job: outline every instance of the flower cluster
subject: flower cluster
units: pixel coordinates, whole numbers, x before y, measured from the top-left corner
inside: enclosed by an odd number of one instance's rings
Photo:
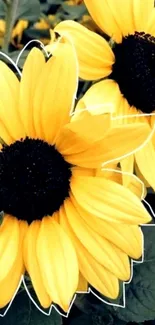
[[[47,308],[52,304],[58,304],[66,313],[76,292],[87,292],[90,286],[109,299],[116,299],[119,293],[119,281],[128,281],[131,276],[131,259],[139,259],[142,254],[142,245],[143,239],[140,225],[151,222],[151,217],[142,202],[146,195],[146,187],[155,188],[154,164],[155,160],[154,112],[155,96],[154,72],[155,66],[155,9],[151,0],[116,0],[83,0],[97,25],[109,37],[109,41],[75,21],[62,21],[51,31],[52,39],[46,49],[51,55],[47,58],[38,48],[33,48],[27,57],[19,79],[4,62],[0,61],[0,137],[1,141],[0,156],[0,211],[3,211],[3,219],[0,228],[0,308],[6,306],[13,297],[22,276],[28,274],[38,299],[43,308]],[[79,79],[95,81],[79,101],[76,101]]]

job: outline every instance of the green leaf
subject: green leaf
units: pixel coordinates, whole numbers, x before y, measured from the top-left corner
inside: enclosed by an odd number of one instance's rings
[[[4,317],[0,317],[0,325],[62,325],[62,317],[54,310],[51,311],[51,315],[47,316],[40,312],[34,305],[30,299],[25,291],[20,292],[22,293],[17,294],[10,308],[7,313]]]
[[[29,50],[24,50],[21,56],[20,57],[20,58],[18,62],[18,66],[21,70],[22,69],[26,59],[29,53]],[[16,62],[18,55],[22,52],[19,50],[15,51],[14,51],[10,53],[9,52],[9,57],[15,62]],[[35,46],[35,43],[34,44]]]
[[[126,284],[125,287],[126,303],[126,307],[124,308],[113,307],[115,313],[116,313],[117,317],[125,321],[130,322],[137,322],[137,323],[155,319],[155,226],[143,226],[142,230],[144,234],[144,262],[141,264],[134,264],[133,271],[133,278],[130,284]]]
[[[40,16],[41,12],[40,11],[40,4],[39,0],[20,0],[19,3],[18,9],[16,15],[16,20],[23,19],[27,20],[31,22],[34,22],[38,20]],[[5,18],[6,12],[6,4],[2,1],[4,0],[0,0],[0,18],[3,19]]]
[[[35,21],[39,20],[40,14],[41,14],[40,9],[40,4],[39,0],[20,0],[20,5],[17,12],[17,16],[16,19],[23,19],[27,20],[31,22],[35,22]]]
[[[6,6],[4,2],[2,1],[4,0],[0,0],[0,19],[4,19],[5,17],[6,10]]]
[[[69,316],[68,325],[114,325],[114,320],[112,316],[109,312],[105,312],[105,314],[103,315],[98,314],[100,313],[94,312],[92,313],[88,314],[90,315],[83,313],[81,313],[77,316],[71,318]],[[122,325],[124,324],[119,324]]]
[[[75,6],[68,5],[64,3],[62,3],[62,7],[64,11],[65,11],[67,15],[66,16],[67,19],[72,19],[76,20],[80,19],[83,15],[87,13],[87,9],[86,9],[85,5],[81,4],[82,5],[73,5]]]
[[[51,5],[61,5],[62,4],[62,0],[47,0],[47,3]]]
[[[50,42],[50,34],[49,29],[45,30],[42,30],[31,27],[31,28],[25,30],[24,33],[24,37],[25,35],[28,39],[32,40],[30,39],[49,39]],[[34,45],[35,47],[35,43],[34,41]]]

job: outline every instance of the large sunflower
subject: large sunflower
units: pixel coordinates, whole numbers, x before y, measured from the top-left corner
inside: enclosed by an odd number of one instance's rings
[[[155,116],[144,117],[142,114],[155,114],[155,15],[154,0],[84,0],[85,3],[90,13],[97,24],[111,39],[112,48],[104,38],[96,34],[79,24],[73,21],[66,21],[59,23],[54,30],[60,34],[69,33],[72,37],[78,56],[80,66],[80,70],[79,74],[82,79],[95,80],[107,77],[109,79],[95,85],[96,91],[102,95],[103,102],[115,102],[116,115],[130,115],[130,119],[132,123],[136,120],[144,121],[150,125],[150,131],[154,127],[155,121]],[[153,134],[152,141],[134,156],[127,159],[122,162],[123,169],[132,172],[134,165],[136,161],[136,170],[139,176],[155,189],[155,175],[154,171],[155,155],[155,135]],[[135,118],[131,118],[134,114],[139,115]],[[125,120],[121,120],[121,122],[125,122]]]
[[[149,222],[151,218],[136,195],[129,189],[106,177],[94,177],[94,169],[99,168],[102,162],[119,156],[137,147],[144,141],[147,132],[145,125],[138,124],[107,129],[111,117],[107,114],[101,117],[95,116],[88,116],[84,119],[75,120],[70,123],[70,112],[73,106],[77,87],[77,65],[75,53],[73,47],[65,43],[46,63],[41,51],[34,48],[27,57],[20,81],[12,71],[4,63],[0,61],[0,136],[3,143],[0,153],[0,211],[4,211],[4,217],[0,229],[0,307],[5,306],[11,299],[17,287],[22,274],[27,270],[41,305],[47,308],[52,302],[57,304],[66,311],[75,292],[88,282],[103,294],[114,299],[118,294],[118,279],[127,280],[130,276],[130,267],[128,255],[133,258],[139,258],[142,251],[141,232],[137,224]]]

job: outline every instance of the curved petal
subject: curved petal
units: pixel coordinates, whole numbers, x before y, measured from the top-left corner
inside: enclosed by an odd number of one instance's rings
[[[118,247],[128,255],[132,258],[136,259],[140,258],[140,257],[142,253],[142,233],[141,229],[137,225],[121,224],[106,221],[102,218],[97,217],[93,214],[86,212],[77,202],[74,198],[75,197],[71,196],[71,200],[74,205],[80,216],[85,222],[89,227],[112,243]]]
[[[9,145],[14,142],[14,140],[11,136],[6,128],[6,127],[2,121],[0,119],[0,138],[8,145]]]
[[[108,164],[108,168],[102,169],[98,169],[96,173],[96,176],[99,177],[103,177],[113,181],[120,184],[129,189],[141,200],[145,197],[147,193],[146,190],[144,183],[130,171],[128,171],[125,175],[123,171],[123,170],[116,166],[110,166],[110,170]],[[127,176],[127,180],[126,178],[124,182],[124,177]],[[94,176],[90,174],[85,176]],[[76,176],[82,176],[80,174]],[[74,168],[73,171],[74,173]]]
[[[72,153],[76,154],[80,152],[84,151],[88,149],[90,145],[90,140],[85,137],[86,138],[83,138],[71,130],[70,130],[68,126],[67,126],[62,129],[60,134],[56,140],[56,144],[55,145],[59,152],[63,155],[68,155]],[[71,126],[71,123],[70,124]]]
[[[136,150],[144,143],[148,137],[150,129],[147,123],[136,123],[135,124],[123,125],[111,127],[103,136],[103,138],[99,140],[94,142],[92,140],[92,144],[86,151],[86,148],[76,153],[72,153],[72,149],[68,150],[68,152],[64,154],[65,160],[74,165],[77,165],[81,167],[90,168],[100,168],[104,165],[106,165],[111,162],[122,159],[128,155],[132,154]]]
[[[154,171],[155,159],[155,150],[153,146],[152,141],[149,141],[142,149],[135,153],[135,158],[139,169],[143,176],[154,190],[155,190],[155,175]]]
[[[0,308],[2,308],[4,307],[10,302],[14,295],[18,287],[21,277],[24,272],[24,266],[22,253],[22,249],[23,239],[27,230],[28,226],[26,222],[22,221],[19,221],[20,235],[20,241],[18,251],[18,253],[15,258],[14,262],[7,275],[0,283]]]
[[[69,122],[70,118],[70,114],[73,107],[78,83],[77,59],[76,58],[75,50],[71,43],[64,42],[61,47],[54,51],[53,56],[48,60],[42,73],[35,92],[33,106],[34,104],[34,123],[37,136],[43,138],[49,142],[53,144],[61,129],[65,124]]]
[[[13,72],[8,68],[6,64],[1,61],[0,62],[0,86],[1,84],[0,93],[0,119],[8,131],[9,135],[14,139],[16,140],[24,137],[25,135],[24,129],[20,119],[19,112],[19,98],[18,100],[19,92],[19,82],[17,78]]]
[[[66,217],[73,231],[78,239],[82,244],[88,251],[97,262],[102,265],[111,272],[118,278],[122,280],[128,280],[130,277],[130,265],[128,257],[124,252],[106,239],[91,229],[83,220],[78,213],[74,206],[69,199],[64,202],[64,208],[66,213]]]
[[[22,75],[20,83],[20,89],[19,106],[20,114],[27,136],[31,137],[31,138],[35,137],[35,132],[33,118],[33,98],[36,86],[41,75],[45,62],[44,56],[42,52],[38,49],[37,48],[33,48],[30,52],[26,60],[23,68]]]
[[[151,16],[152,11],[154,7],[154,0],[142,0],[144,1],[138,0],[133,0],[133,9],[134,21],[135,29],[137,32],[141,32],[146,30],[149,19]]]
[[[67,311],[72,298],[76,290],[78,285],[78,281],[79,271],[78,263],[75,251],[71,241],[62,228],[52,217],[44,217],[41,223],[40,232],[39,230],[37,245],[37,250],[38,260],[43,280],[46,290],[53,302],[58,304],[63,310]]]
[[[102,177],[113,180],[114,181],[120,184],[122,184],[122,173],[120,173],[114,172],[118,170],[118,166],[117,168],[118,163],[116,162],[113,163],[109,163],[107,167],[108,168],[101,168],[94,170],[96,171],[95,176],[98,177]],[[85,175],[88,176],[90,175]]]
[[[136,123],[148,123],[148,117],[141,114],[142,112],[133,106],[130,106],[127,100],[122,96],[120,102],[119,100],[119,105],[116,106],[116,109],[113,114],[113,125],[129,124]]]
[[[107,269],[97,262],[87,250],[77,238],[74,234],[66,217],[66,213],[63,207],[61,207],[59,212],[60,218],[60,224],[63,228],[65,232],[71,239],[73,243],[77,253],[79,264],[80,270],[85,279],[97,290],[107,297],[115,299],[118,295],[119,291],[118,279],[110,272]]]
[[[83,168],[75,166],[76,167],[72,167],[72,173],[73,173],[75,177],[80,176],[94,176],[96,175],[96,171],[97,170],[88,168]]]
[[[94,142],[103,138],[104,135],[111,124],[111,116],[110,114],[106,114],[101,116],[97,115],[92,115],[88,112],[85,111],[74,115],[72,119],[71,123],[67,124],[61,131],[59,136],[56,141],[56,146],[63,156],[64,155],[77,154],[83,152],[91,147]]]
[[[153,8],[151,12],[150,16],[148,20],[147,25],[145,28],[145,32],[153,36],[155,36],[155,8]]]
[[[136,162],[136,159],[135,161],[135,166],[134,167],[136,176],[143,182],[146,188],[150,187],[150,185],[144,177],[142,173],[140,172],[139,167]]]
[[[103,31],[111,37],[118,43],[120,43],[122,40],[122,32],[117,24],[117,23],[108,5],[108,3],[107,1],[95,0],[84,0],[85,3],[89,12],[96,23]]]
[[[81,293],[85,293],[83,292],[87,293],[88,291],[88,282],[84,277],[80,271],[79,275],[79,279],[78,286],[76,292]]]
[[[145,198],[147,194],[147,191],[145,186],[143,182],[139,180],[138,182],[138,178],[134,177],[131,176],[130,179],[130,183],[129,181],[128,187],[131,191],[132,192],[141,200]]]
[[[123,36],[124,37],[130,35],[128,34],[133,34],[135,30],[133,12],[133,1],[135,0],[126,0],[124,1],[120,0],[114,1],[116,0],[105,0],[111,12],[111,15],[113,15],[115,21],[121,32]]]
[[[128,186],[130,182],[131,178],[132,177],[128,174],[133,174],[134,170],[134,155],[131,155],[127,157],[126,158],[121,160],[120,163],[121,168],[122,172],[123,185],[126,186]]]
[[[85,109],[91,114],[94,115],[106,113],[112,113],[116,110],[117,112],[117,107],[119,107],[121,96],[118,84],[114,81],[110,79],[106,79],[97,83],[90,87],[84,95],[77,104],[76,107],[75,114],[77,114],[78,110]]]
[[[61,22],[56,26],[54,30],[61,35],[70,35],[72,39],[77,53],[79,64],[79,76],[86,80],[93,80],[102,78],[108,76],[112,71],[112,66],[114,62],[114,55],[107,41],[103,38],[97,34],[91,31],[85,27],[74,21],[69,20]]]
[[[72,176],[71,182],[70,184],[71,192],[78,203],[83,209],[89,213],[94,215],[106,221],[111,222],[130,224],[135,224],[146,223],[151,221],[151,217],[138,198],[128,189],[110,180],[104,178],[98,177],[81,177],[83,176],[76,177]]]
[[[25,238],[24,243],[23,251],[24,261],[26,268],[29,274],[34,288],[40,303],[44,308],[48,308],[51,304],[52,302],[50,298],[45,289],[39,265],[37,258],[37,254],[36,250],[38,235],[40,227],[41,221],[35,221],[33,222],[32,222],[28,229],[28,231]]]
[[[9,215],[5,215],[2,225],[0,227],[0,282],[7,277],[8,274],[10,270],[13,266],[16,258],[18,254],[20,241],[20,234],[19,223],[17,219]]]

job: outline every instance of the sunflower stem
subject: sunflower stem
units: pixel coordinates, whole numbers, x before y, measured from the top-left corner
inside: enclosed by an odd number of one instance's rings
[[[7,52],[9,51],[9,45],[11,38],[12,31],[16,18],[16,14],[19,2],[19,0],[2,0],[5,2],[6,6],[6,15],[5,19],[6,23],[6,29],[4,38],[4,42],[2,47],[2,51]]]

